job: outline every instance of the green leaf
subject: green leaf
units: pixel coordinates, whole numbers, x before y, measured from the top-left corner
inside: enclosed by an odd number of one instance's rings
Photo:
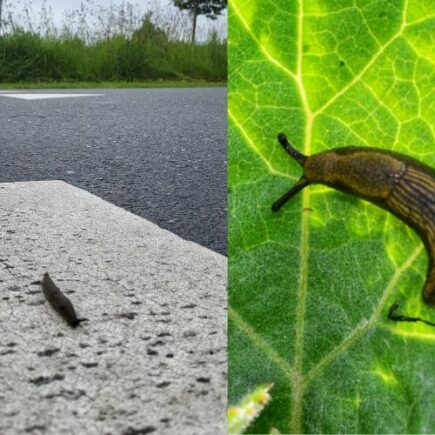
[[[277,132],[285,132],[294,146],[306,155],[350,144],[395,150],[435,166],[435,2],[431,0],[311,0],[307,1],[231,0],[229,12],[229,404],[234,404],[259,383],[274,383],[274,398],[250,429],[251,433],[268,433],[273,426],[283,433],[435,433],[435,328],[419,323],[395,323],[387,319],[388,306],[398,301],[401,313],[435,321],[435,310],[422,304],[421,293],[427,269],[427,256],[419,237],[402,222],[377,206],[322,186],[309,186],[276,213],[271,213],[270,205],[298,180],[302,172],[276,141]]]

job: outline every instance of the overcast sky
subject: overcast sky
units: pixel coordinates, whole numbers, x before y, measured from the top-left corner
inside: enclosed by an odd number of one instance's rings
[[[111,6],[119,6],[123,3],[129,3],[133,5],[135,11],[142,13],[149,11],[154,11],[161,16],[167,14],[174,14],[178,9],[174,7],[172,0],[138,0],[134,1],[122,0],[3,0],[3,19],[6,19],[7,13],[11,13],[15,22],[20,22],[23,18],[23,11],[27,5],[29,12],[29,16],[32,21],[38,22],[42,8],[44,4],[48,10],[51,10],[54,24],[59,27],[65,19],[65,14],[69,11],[79,10],[82,4],[86,5],[88,9],[101,7],[108,8]],[[226,11],[216,20],[211,20],[201,16],[198,20],[198,36],[200,40],[207,34],[209,29],[214,27],[218,32],[219,36],[223,37],[227,37],[227,15]]]

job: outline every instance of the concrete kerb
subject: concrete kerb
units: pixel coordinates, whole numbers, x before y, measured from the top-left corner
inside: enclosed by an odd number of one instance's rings
[[[76,433],[118,433],[213,434],[226,433],[226,258],[194,243],[183,240],[147,221],[82,190],[60,181],[0,184],[0,365],[0,433],[40,432],[45,434]],[[90,319],[75,329],[70,328],[53,310],[44,299],[39,286],[35,283],[46,270],[72,301],[80,317]]]

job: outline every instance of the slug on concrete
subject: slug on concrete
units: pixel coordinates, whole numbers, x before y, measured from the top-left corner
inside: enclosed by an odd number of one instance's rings
[[[68,324],[70,326],[73,328],[77,327],[80,323],[88,319],[78,319],[75,310],[71,302],[61,291],[54,283],[50,277],[48,273],[45,273],[41,282],[42,290],[44,295],[50,304],[58,314],[60,314]]]
[[[295,185],[272,205],[272,209],[275,213],[290,199],[309,184],[322,184],[366,200],[392,213],[416,231],[422,240],[428,254],[429,262],[426,280],[423,290],[423,300],[428,305],[435,306],[435,170],[427,165],[403,154],[381,149],[352,146],[334,149],[308,156],[302,154],[291,146],[284,133],[279,133],[278,140],[284,148],[303,168],[303,175]],[[431,323],[418,318],[394,314],[398,307],[395,303],[389,310],[388,317],[392,320]]]

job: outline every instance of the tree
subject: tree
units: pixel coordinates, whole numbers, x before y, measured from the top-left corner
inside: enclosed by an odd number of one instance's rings
[[[191,12],[192,18],[192,35],[191,40],[193,44],[195,40],[197,17],[200,15],[205,15],[206,17],[214,20],[219,16],[223,9],[227,8],[227,0],[173,0],[174,5],[181,10],[187,10]]]
[[[0,0],[0,30],[2,26],[2,8],[3,0]]]
[[[148,12],[144,15],[141,27],[133,33],[133,37],[140,41],[141,44],[153,42],[156,46],[160,43],[164,43],[168,41],[168,36],[164,29],[158,27],[152,20],[152,12]]]

